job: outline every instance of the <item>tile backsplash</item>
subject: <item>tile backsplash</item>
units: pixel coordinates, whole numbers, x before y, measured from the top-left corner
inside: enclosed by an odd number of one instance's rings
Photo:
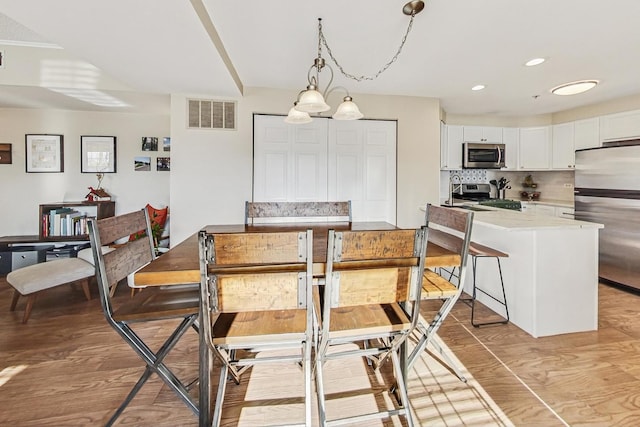
[[[441,199],[445,201],[448,197],[449,180],[453,178],[453,182],[470,183],[487,183],[491,180],[504,177],[510,181],[511,189],[507,189],[505,193],[506,198],[517,200],[523,199],[520,193],[531,189],[524,188],[523,183],[527,175],[531,175],[532,179],[537,185],[536,191],[540,192],[540,201],[549,200],[573,202],[574,198],[574,171],[538,171],[516,172],[496,170],[470,169],[447,171],[441,171]],[[496,197],[495,191],[495,187],[492,186],[491,197]]]

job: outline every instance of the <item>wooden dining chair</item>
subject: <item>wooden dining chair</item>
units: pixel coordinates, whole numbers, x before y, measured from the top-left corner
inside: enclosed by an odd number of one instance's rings
[[[352,222],[351,201],[302,202],[251,202],[247,201],[245,205],[245,224],[252,224],[258,222],[273,222],[292,221],[296,219],[313,220],[338,221],[345,221]]]
[[[301,365],[304,380],[305,420],[295,425],[311,426],[311,354],[313,331],[311,296],[313,256],[313,230],[286,232],[211,234],[201,231],[199,235],[201,272],[201,311],[203,315],[201,327],[208,346],[222,364],[212,419],[214,427],[220,424],[228,375],[239,384],[241,375],[254,364],[290,362]],[[264,350],[289,349],[289,355],[270,355]]]
[[[326,283],[322,299],[318,293],[314,299],[320,327],[316,354],[315,373],[320,421],[321,425],[344,425],[395,416],[405,416],[408,424],[413,425],[400,353],[407,338],[416,326],[419,315],[420,284],[425,261],[426,227],[416,230],[352,231],[329,231],[326,272]],[[365,357],[378,368],[384,360],[391,359],[396,382],[392,387],[399,392],[400,407],[348,417],[339,417],[343,414],[327,414],[323,372],[323,365],[329,360],[348,357]]]
[[[430,319],[421,318],[416,330],[417,342],[408,359],[408,365],[410,369],[429,343],[433,343],[440,356],[462,381],[466,381],[460,370],[440,347],[433,340],[442,324],[459,298],[462,292],[467,269],[467,259],[471,237],[473,217],[473,212],[466,210],[442,207],[429,204],[426,207],[425,223],[428,228],[428,241],[458,256],[450,258],[456,260],[452,265],[444,266],[458,269],[458,285],[449,281],[450,275],[441,276],[438,272],[437,266],[425,269],[422,280],[421,300],[438,300],[442,302],[439,308]]]
[[[170,387],[197,416],[198,408],[190,396],[187,388],[165,364],[164,359],[188,329],[192,327],[197,330],[196,324],[199,306],[199,288],[192,286],[149,287],[138,293],[121,306],[115,308],[109,291],[111,285],[118,282],[153,260],[154,256],[154,249],[148,213],[142,210],[100,220],[90,219],[88,223],[89,234],[96,270],[96,275],[102,308],[108,324],[114,328],[127,344],[131,346],[147,365],[144,372],[125,399],[105,425],[112,425],[154,372]],[[131,327],[142,322],[159,321],[168,319],[183,319],[155,353]],[[129,235],[146,229],[148,237],[128,241]],[[100,249],[105,245],[109,245],[126,237],[127,241],[114,245],[114,250],[107,252]]]

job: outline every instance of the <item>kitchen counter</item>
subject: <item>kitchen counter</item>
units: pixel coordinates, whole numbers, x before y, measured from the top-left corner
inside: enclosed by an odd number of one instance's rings
[[[558,229],[587,228],[602,228],[604,225],[594,223],[563,218],[541,215],[529,215],[518,211],[481,206],[481,210],[475,210],[474,220],[474,224],[482,224],[488,227],[500,229],[508,231],[518,231],[540,229],[549,229],[553,228]]]
[[[474,210],[472,241],[491,247],[508,254],[508,258],[500,259],[511,323],[535,337],[596,330],[598,322],[598,234],[603,225],[599,224],[549,216],[527,214],[522,212],[475,205],[467,205],[461,207]],[[476,272],[478,286],[493,295],[500,295],[500,282],[495,260],[490,258],[478,258]],[[477,299],[497,313],[504,315],[504,307],[482,293],[477,293]],[[464,284],[465,292],[472,294],[473,273],[470,259]]]
[[[574,203],[573,201],[550,199],[541,199],[529,201],[530,200],[526,199],[524,200],[520,200],[521,202],[526,203],[555,206],[563,207],[572,208],[574,207]]]

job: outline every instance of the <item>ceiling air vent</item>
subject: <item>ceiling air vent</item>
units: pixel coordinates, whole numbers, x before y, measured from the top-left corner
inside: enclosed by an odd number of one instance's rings
[[[192,99],[188,99],[188,128],[195,129],[220,129],[235,130],[235,119],[236,103],[231,101],[198,100]]]

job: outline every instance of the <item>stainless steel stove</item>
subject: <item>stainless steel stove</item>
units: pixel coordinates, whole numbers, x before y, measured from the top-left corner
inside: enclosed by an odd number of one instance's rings
[[[477,202],[481,205],[521,211],[521,202],[516,200],[493,198],[490,197],[491,188],[490,184],[461,184],[461,186],[458,194],[454,194],[455,198],[460,200]]]

